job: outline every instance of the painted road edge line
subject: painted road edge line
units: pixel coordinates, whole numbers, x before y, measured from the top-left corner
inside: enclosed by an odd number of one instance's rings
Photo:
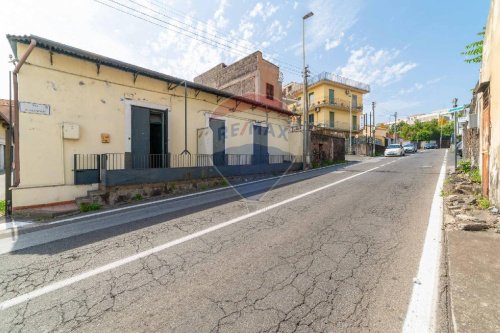
[[[244,215],[199,231],[133,255],[110,263],[68,278],[52,283],[40,288],[5,301],[0,303],[0,310],[5,310],[16,305],[20,304],[38,297],[84,280],[94,276],[111,270],[180,244],[202,236],[215,231],[258,215],[313,194],[329,188],[349,180],[360,176],[385,166],[394,162],[394,161],[384,164],[334,182],[304,193]]]
[[[414,280],[413,289],[403,328],[403,333],[410,333],[433,332],[436,324],[436,316],[438,293],[440,259],[442,242],[443,199],[441,196],[441,191],[443,186],[446,173],[446,163],[448,150],[446,150],[434,194],[423,248],[417,275]]]

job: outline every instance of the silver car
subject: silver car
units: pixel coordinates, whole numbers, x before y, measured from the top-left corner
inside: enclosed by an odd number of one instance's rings
[[[406,153],[413,153],[417,152],[416,146],[415,145],[411,143],[406,143],[408,144],[403,145],[404,151]]]
[[[385,149],[384,154],[384,156],[388,157],[391,156],[405,156],[405,151],[402,145],[400,144],[391,144]]]

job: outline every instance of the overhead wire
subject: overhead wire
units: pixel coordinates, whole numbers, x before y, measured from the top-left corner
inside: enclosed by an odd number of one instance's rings
[[[126,9],[126,10],[112,5],[102,0],[93,0],[96,2],[123,13],[147,22],[183,35],[187,37],[198,41],[224,50],[232,53],[236,53],[240,55],[247,55],[247,52],[236,49],[228,45],[220,43],[219,41],[204,36],[199,32],[187,30],[174,24],[148,14],[142,11],[114,0],[105,0],[112,3],[113,3]],[[283,70],[295,74],[301,75],[302,73],[294,69],[284,66]],[[150,21],[152,19],[159,22]]]
[[[240,45],[235,41],[222,36],[218,33],[216,28],[208,25],[207,23],[194,17],[190,16],[186,13],[179,11],[172,7],[155,0],[149,0],[153,5],[165,11],[170,10],[175,13],[176,11],[178,16],[185,20],[191,20],[196,21],[203,25],[206,29],[207,34],[220,39],[234,45],[237,47],[243,48],[250,53],[255,51],[251,48],[244,45]],[[279,57],[271,55],[272,56],[268,56],[275,61],[288,66],[297,70],[302,71],[302,67],[298,65],[287,62],[283,60]],[[161,15],[172,19],[193,29],[200,29],[183,21],[179,21],[179,20],[165,14],[155,12]],[[207,30],[211,29],[215,32],[212,33]],[[128,1],[136,3],[134,0],[128,0]],[[138,4],[143,7],[145,7],[144,5]]]
[[[179,20],[158,12],[150,8],[140,4],[133,0],[127,0],[146,10],[154,12],[162,16],[173,20],[191,28],[192,29],[186,29],[182,27],[153,16],[141,10],[134,8],[115,0],[93,0],[96,2],[115,10],[149,23],[166,29],[183,35],[194,40],[219,48],[231,53],[241,55],[247,55],[247,52],[214,39],[203,36],[208,32],[192,26]],[[302,71],[294,65],[286,63],[280,60],[276,60],[276,61],[282,70],[297,75],[303,75]],[[125,8],[126,10],[112,5],[109,2],[119,6]],[[217,39],[222,39],[215,34],[209,33],[209,35],[216,36]],[[222,38],[225,42],[235,43]],[[150,21],[152,19],[159,22]],[[141,15],[137,15],[138,12]]]

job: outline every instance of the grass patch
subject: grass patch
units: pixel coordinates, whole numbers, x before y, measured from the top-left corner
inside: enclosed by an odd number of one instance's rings
[[[208,185],[204,183],[201,184],[197,187],[201,190],[206,190],[208,189]]]
[[[139,201],[143,199],[142,195],[140,193],[136,193],[133,197],[132,195],[132,200],[135,201]]]
[[[441,190],[440,195],[441,197],[445,197],[449,195],[450,194],[447,190],[446,192],[443,188],[443,190]]]
[[[458,164],[458,169],[459,169],[464,173],[469,173],[471,170],[471,165],[470,161],[466,160],[460,160]]]
[[[80,211],[83,212],[87,212],[99,210],[101,207],[99,204],[95,203],[81,203],[80,206]]]
[[[227,179],[222,179],[219,183],[220,186],[224,187],[229,185],[229,181],[228,183]]]
[[[481,176],[479,170],[480,169],[475,168],[473,169],[472,169],[468,172],[470,180],[474,183],[481,183]]]
[[[482,197],[477,200],[477,204],[480,208],[484,209],[488,209],[491,205],[490,201],[486,198]]]

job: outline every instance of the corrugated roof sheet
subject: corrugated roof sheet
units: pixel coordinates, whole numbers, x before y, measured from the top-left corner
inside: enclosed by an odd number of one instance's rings
[[[7,35],[7,38],[17,59],[17,43],[29,44],[33,38],[37,43],[37,47],[43,48],[53,52],[63,54],[84,60],[89,61],[128,72],[137,74],[156,79],[176,84],[182,84],[186,81],[187,87],[219,96],[236,100],[258,107],[261,107],[269,110],[288,115],[294,115],[290,111],[247,98],[235,95],[227,92],[203,85],[172,76],[121,61],[97,54],[60,43],[34,35]]]

